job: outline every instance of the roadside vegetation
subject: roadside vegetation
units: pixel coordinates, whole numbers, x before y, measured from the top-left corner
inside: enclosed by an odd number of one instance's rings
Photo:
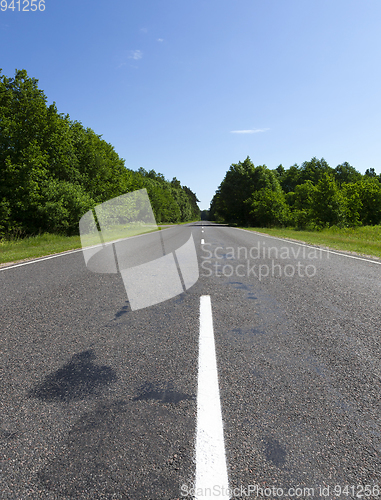
[[[297,230],[290,228],[245,228],[273,236],[287,239],[296,240],[310,244],[348,252],[352,252],[369,256],[375,256],[381,259],[381,225],[375,226],[367,226],[352,228],[341,228],[333,227],[324,229],[320,231],[316,231]]]
[[[46,234],[22,238],[18,238],[2,239],[0,243],[0,264],[18,262],[18,261],[31,259],[75,249],[81,248],[80,236],[67,236],[44,233]]]
[[[295,164],[286,170],[281,164],[273,171],[265,165],[254,166],[249,157],[242,162],[231,165],[212,200],[208,216],[209,220],[226,223],[236,226],[251,228],[274,235],[304,241],[312,244],[323,245],[333,248],[381,257],[381,175],[377,175],[373,168],[367,169],[364,176],[346,161],[335,168],[330,167],[324,159],[319,160],[315,157],[299,166]]]
[[[13,236],[7,239],[3,238],[0,242],[0,264],[13,263],[37,258],[81,248],[80,236],[69,236],[45,233],[40,235],[21,238]],[[175,225],[173,222],[168,224],[160,224],[158,229],[163,229]]]
[[[113,147],[92,130],[83,126],[80,122],[71,120],[69,116],[59,113],[55,104],[47,105],[47,99],[43,91],[38,88],[38,79],[28,77],[26,70],[16,70],[15,78],[6,78],[0,71],[0,247],[3,256],[7,246],[21,249],[24,245],[30,249],[52,238],[45,236],[28,237],[46,233],[56,235],[55,244],[62,239],[57,236],[74,237],[79,235],[78,223],[82,215],[95,206],[120,195],[146,187],[157,223],[179,223],[199,219],[200,214],[195,193],[174,178],[170,181],[165,179],[163,175],[152,170],[148,171],[141,168],[137,171],[127,168],[123,159],[118,156]],[[64,242],[60,248],[72,245],[71,241],[79,241],[75,239]],[[19,238],[29,239],[22,243]]]

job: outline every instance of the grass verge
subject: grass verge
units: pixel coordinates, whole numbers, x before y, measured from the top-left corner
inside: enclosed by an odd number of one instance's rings
[[[14,263],[72,250],[81,248],[81,241],[79,236],[62,236],[54,234],[44,233],[45,234],[24,238],[17,238],[9,240],[0,240],[0,265]],[[177,224],[164,224],[157,225],[163,228]]]
[[[18,261],[27,260],[53,254],[71,250],[81,248],[80,236],[75,236],[69,237],[46,233],[31,237],[9,240],[2,240],[0,243],[0,264],[18,262]]]
[[[381,258],[381,225],[376,226],[366,226],[354,228],[339,228],[333,227],[318,231],[311,231],[297,230],[290,228],[242,228],[278,237],[305,242],[309,244],[326,247],[367,256],[373,256]]]

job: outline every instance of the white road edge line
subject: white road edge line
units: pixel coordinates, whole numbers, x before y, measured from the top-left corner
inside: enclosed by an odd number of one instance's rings
[[[217,497],[222,500],[230,500],[229,492],[228,477],[224,442],[222,417],[218,381],[218,377],[215,347],[211,301],[210,295],[200,296],[200,325],[198,379],[197,408],[196,453],[196,469],[195,496],[196,500]]]
[[[83,247],[79,249],[76,249],[57,253],[52,255],[47,256],[34,258],[27,261],[7,266],[5,265],[0,267],[0,271],[2,271],[19,267],[51,259],[83,251]],[[105,245],[110,245],[116,242],[121,241],[128,238],[123,238],[111,241],[106,243]],[[139,235],[128,237],[131,238],[136,238],[141,236],[145,236],[147,234],[152,234],[150,233],[144,233]],[[91,248],[100,247],[104,245],[100,244],[87,247],[87,249]],[[161,229],[164,230],[172,229],[172,227],[168,228]]]
[[[288,243],[302,246],[329,253],[354,259],[361,260],[366,262],[370,262],[376,264],[381,265],[381,261],[376,261],[368,259],[361,257],[350,255],[342,253],[328,249],[317,246],[313,246],[303,243],[292,240],[287,239],[273,236],[262,233],[255,231],[251,231],[239,228],[233,228],[231,229],[241,230],[253,234],[257,234],[262,236],[287,242]]]
[[[82,252],[82,248],[74,250],[62,252],[49,256],[48,257],[38,258],[24,262],[8,266],[2,267],[0,267],[0,271],[2,271],[31,264],[51,259],[62,256],[68,255],[73,253]]]

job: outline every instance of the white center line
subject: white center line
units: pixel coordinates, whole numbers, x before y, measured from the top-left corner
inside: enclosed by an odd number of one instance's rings
[[[201,244],[204,244],[205,243],[203,238],[202,240],[201,238]]]
[[[196,472],[195,495],[196,500],[217,497],[221,500],[230,500],[227,469],[226,462],[222,419],[215,348],[211,302],[210,296],[200,296],[200,327],[197,408],[196,455]]]

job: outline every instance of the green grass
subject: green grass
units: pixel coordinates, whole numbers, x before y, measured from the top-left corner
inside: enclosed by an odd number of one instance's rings
[[[30,237],[17,239],[5,240],[0,241],[0,264],[35,258],[66,251],[81,248],[80,236],[75,236],[69,237],[46,233],[41,235]]]
[[[320,231],[311,231],[297,230],[289,228],[243,228],[283,238],[296,240],[311,244],[349,252],[354,252],[362,255],[373,256],[381,258],[381,225],[376,226],[366,226],[354,228],[338,228],[334,227],[325,229]]]
[[[381,258],[381,225],[376,226],[367,226],[355,228],[331,228],[320,231],[309,231],[297,230],[289,228],[244,228],[251,230],[287,239],[296,240],[315,245],[327,247],[334,249],[358,253],[359,254],[373,256]],[[31,259],[62,252],[81,248],[81,242],[79,236],[68,237],[52,234],[43,234],[37,236],[25,238],[15,239],[8,241],[4,240],[0,241],[0,264],[15,262]],[[159,224],[159,227],[167,225],[165,224]]]
[[[79,236],[75,236],[69,237],[46,233],[41,235],[23,238],[15,238],[8,240],[0,240],[0,264],[11,263],[22,261],[45,256],[53,254],[81,248],[81,241]],[[178,224],[170,224],[160,223],[158,227],[164,227]],[[125,237],[125,233],[122,235],[118,233],[114,235],[116,240],[120,237]],[[131,232],[130,235],[135,235],[135,232]],[[94,243],[98,243],[98,239]]]

